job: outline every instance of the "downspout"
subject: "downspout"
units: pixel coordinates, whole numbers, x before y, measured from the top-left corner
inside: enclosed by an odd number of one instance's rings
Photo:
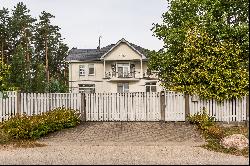
[[[140,59],[141,65],[141,75],[140,73],[141,78],[143,78],[143,74],[142,63],[142,59]]]
[[[72,64],[70,59],[70,75],[71,79],[70,77],[71,83],[71,94],[72,92],[72,88],[73,90],[72,85]]]
[[[104,61],[104,78],[106,78],[105,73],[106,73],[106,69],[105,58]]]

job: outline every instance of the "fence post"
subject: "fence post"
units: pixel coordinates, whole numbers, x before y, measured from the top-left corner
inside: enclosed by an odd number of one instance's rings
[[[17,100],[17,104],[16,102],[17,106],[17,108],[16,106],[17,110],[16,114],[21,115],[21,95],[20,91],[17,91],[16,94]]]
[[[249,127],[249,96],[246,96],[246,126]]]
[[[164,122],[165,120],[165,105],[166,107],[165,99],[165,95],[164,91],[161,91],[160,94],[160,102],[161,116],[161,121]]]
[[[187,121],[187,117],[190,113],[189,97],[191,97],[187,94],[184,94],[185,98],[185,121]]]
[[[85,98],[85,93],[81,93],[81,121],[86,121],[86,105],[85,107],[86,103]]]

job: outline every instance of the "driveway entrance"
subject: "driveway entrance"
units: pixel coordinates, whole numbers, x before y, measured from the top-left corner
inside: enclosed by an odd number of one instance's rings
[[[58,144],[65,143],[83,144],[100,145],[157,145],[176,143],[185,143],[195,145],[199,145],[204,143],[204,141],[196,129],[191,125],[184,122],[170,122],[166,123],[156,122],[87,122],[80,125],[75,128],[71,129],[66,129],[52,134],[45,138],[46,143],[51,142]]]

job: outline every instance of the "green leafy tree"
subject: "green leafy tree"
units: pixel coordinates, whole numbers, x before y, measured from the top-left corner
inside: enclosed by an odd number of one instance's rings
[[[249,40],[248,34],[249,30],[248,25],[249,20],[248,9],[248,1],[244,0],[236,1],[231,0],[227,1],[219,0],[189,0],[170,0],[169,3],[169,10],[163,14],[163,23],[155,25],[153,29],[154,35],[164,41],[164,49],[157,52],[153,51],[151,54],[149,64],[150,70],[159,70],[159,76],[165,88],[189,94],[196,94],[204,98],[214,98],[218,100],[226,99],[236,97],[240,97],[248,93],[248,80],[249,72],[248,68]]]

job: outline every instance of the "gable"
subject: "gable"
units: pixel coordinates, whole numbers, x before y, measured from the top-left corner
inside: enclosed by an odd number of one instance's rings
[[[122,42],[120,43],[103,58],[106,60],[133,60],[138,59],[138,60],[142,59],[142,55],[141,55],[126,44],[127,43]]]

